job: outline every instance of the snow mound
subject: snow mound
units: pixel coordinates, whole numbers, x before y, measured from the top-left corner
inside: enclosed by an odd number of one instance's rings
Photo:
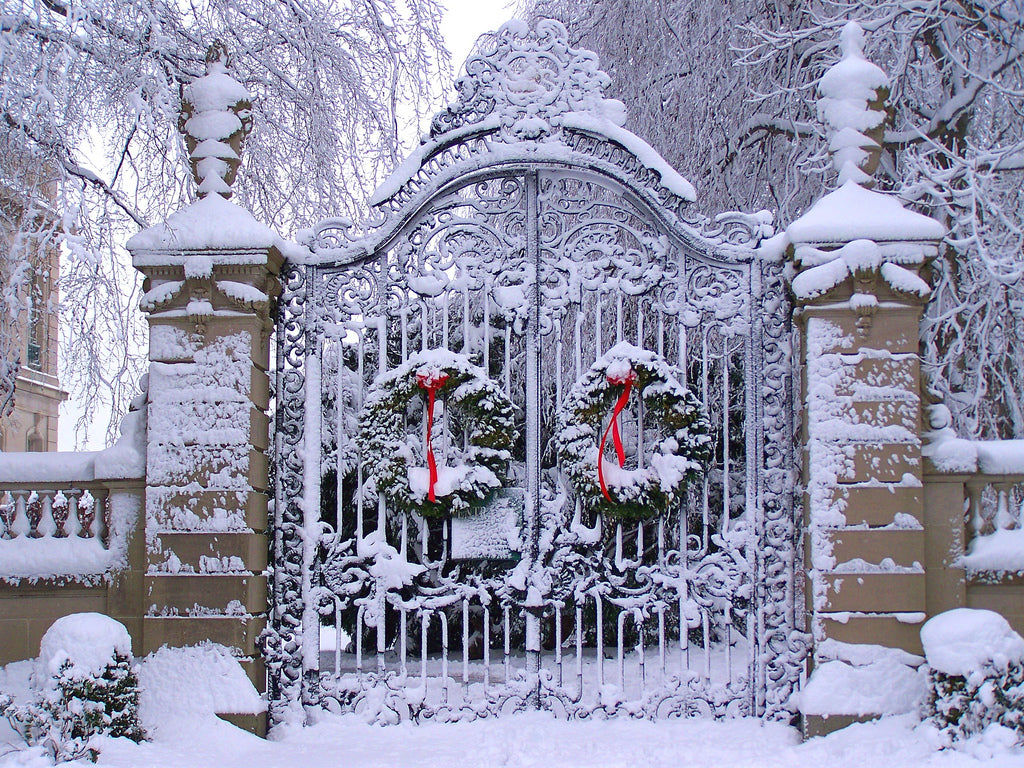
[[[46,632],[41,640],[36,672],[39,687],[46,687],[46,683],[56,675],[67,661],[71,663],[73,677],[99,677],[117,652],[131,658],[131,638],[125,626],[112,618],[98,613],[76,613],[57,619]]]
[[[248,714],[266,711],[266,705],[238,661],[226,647],[213,643],[180,648],[164,647],[148,655],[140,664],[140,716],[147,730],[171,728],[176,721],[213,716],[218,713]]]
[[[962,562],[969,576],[992,573],[1024,573],[1024,529],[1019,528],[1010,530],[1004,529],[998,530],[988,535],[976,537],[972,540],[968,553],[962,558]]]
[[[926,678],[919,668],[924,659],[901,650],[870,644],[850,644],[826,639],[815,649],[819,662],[804,687],[795,697],[795,703],[804,715],[886,715],[907,713],[917,710],[924,698],[926,691]]]
[[[958,608],[937,615],[924,624],[921,630],[921,638],[928,665],[938,671],[949,675],[966,676],[985,667],[992,666],[1004,668],[1013,663],[1024,663],[1024,639],[1014,631],[1001,615],[993,611],[967,608]]]

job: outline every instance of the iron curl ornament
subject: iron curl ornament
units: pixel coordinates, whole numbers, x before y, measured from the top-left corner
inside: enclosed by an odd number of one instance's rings
[[[595,362],[571,388],[560,411],[556,441],[561,469],[584,509],[613,518],[632,520],[654,519],[672,510],[689,483],[699,478],[711,458],[713,444],[710,425],[696,396],[679,382],[675,370],[660,356],[622,341]],[[636,466],[627,469],[626,450],[619,422],[631,399],[639,399],[648,428],[640,423],[633,438]],[[658,433],[649,455],[643,456],[643,440],[654,427]],[[616,459],[610,462],[604,455],[610,435]]]
[[[366,471],[377,492],[386,498],[393,512],[436,518],[468,515],[506,481],[505,473],[517,435],[514,406],[503,390],[466,356],[442,348],[412,354],[404,364],[378,377],[370,388],[359,421]],[[424,411],[423,429],[408,429],[409,416]],[[436,422],[443,421],[447,428],[442,430],[443,450],[442,464],[438,460],[439,449]]]

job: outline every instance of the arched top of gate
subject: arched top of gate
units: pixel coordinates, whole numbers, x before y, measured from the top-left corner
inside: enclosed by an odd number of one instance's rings
[[[341,266],[380,253],[428,203],[449,191],[485,178],[552,168],[574,170],[606,178],[637,199],[660,221],[666,232],[695,251],[723,261],[749,261],[762,238],[772,235],[771,213],[724,213],[711,220],[691,209],[697,195],[692,185],[642,139],[622,127],[627,115],[623,103],[603,96],[611,78],[600,70],[596,53],[570,47],[565,27],[558,21],[542,18],[534,28],[515,20],[481,39],[478,53],[466,61],[464,75],[456,82],[457,100],[435,115],[420,145],[368,200],[373,210],[364,233],[357,233],[349,219],[327,219],[307,234],[312,263]]]

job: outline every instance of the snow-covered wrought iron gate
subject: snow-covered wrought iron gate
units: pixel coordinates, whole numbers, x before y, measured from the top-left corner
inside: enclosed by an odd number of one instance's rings
[[[534,30],[508,24],[468,63],[456,103],[437,115],[421,147],[374,196],[377,219],[364,235],[354,236],[348,221],[326,221],[309,235],[310,257],[287,263],[279,311],[272,620],[266,636],[275,718],[297,705],[362,711],[380,720],[474,718],[520,708],[544,707],[566,715],[779,714],[799,677],[804,642],[795,619],[797,535],[794,517],[789,310],[779,261],[757,249],[771,222],[760,215],[727,214],[710,221],[690,212],[693,190],[650,147],[620,127],[621,105],[601,96],[607,80],[591,53],[570,48],[561,25],[545,20]],[[593,366],[618,354],[654,360],[698,398],[710,426],[714,455],[678,501],[639,518],[590,512],[565,477],[555,436],[568,395]],[[420,388],[393,401],[402,429],[399,482],[441,494],[467,476],[468,436],[487,412],[459,412],[454,397],[422,377],[430,365],[470,371],[514,408],[513,441],[501,458],[504,486],[457,513],[433,516],[391,501],[379,469],[394,459],[369,450],[377,441],[366,409],[381,406],[381,387],[420,374]],[[617,421],[626,473],[650,465],[665,434],[643,398],[626,394]]]

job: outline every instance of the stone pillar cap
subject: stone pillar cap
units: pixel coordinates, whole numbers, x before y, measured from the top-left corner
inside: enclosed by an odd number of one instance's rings
[[[160,253],[193,251],[265,251],[271,248],[284,252],[288,250],[288,245],[279,234],[253,217],[248,211],[218,195],[210,195],[174,213],[165,221],[141,231],[128,240],[127,246],[137,267],[142,265],[139,258],[142,252],[155,252]]]
[[[906,209],[897,197],[865,188],[852,181],[848,181],[836,190],[822,197],[806,212],[787,227],[786,232],[788,241],[795,245],[805,243],[840,243],[863,239],[879,242],[910,241],[939,241],[945,236],[945,229],[941,223],[927,216]]]

